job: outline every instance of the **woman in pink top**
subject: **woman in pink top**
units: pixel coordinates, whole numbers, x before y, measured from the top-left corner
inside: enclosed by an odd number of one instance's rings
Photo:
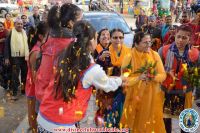
[[[44,22],[39,22],[38,27],[37,25],[36,33],[33,38],[31,42],[34,45],[30,53],[29,54],[29,59],[27,63],[28,69],[27,77],[26,82],[26,92],[28,108],[28,118],[30,127],[33,132],[34,132],[34,128],[36,132],[37,125],[36,127],[36,117],[35,100],[35,81],[37,69],[38,61],[40,54],[41,47],[45,42],[47,40],[48,30],[47,24]]]
[[[62,125],[62,128],[76,128],[76,123],[88,117],[87,114],[88,102],[92,93],[92,89],[94,85],[95,88],[104,90],[105,92],[114,91],[122,84],[122,79],[119,77],[108,77],[105,72],[99,65],[94,63],[91,53],[95,50],[97,43],[97,34],[93,26],[86,21],[79,21],[74,25],[73,32],[76,38],[74,42],[69,45],[68,49],[64,50],[59,56],[58,65],[55,70],[55,76],[53,75],[51,79],[48,87],[45,91],[44,96],[41,103],[39,112],[37,120],[38,122],[38,132],[49,132],[47,133],[56,132]]]

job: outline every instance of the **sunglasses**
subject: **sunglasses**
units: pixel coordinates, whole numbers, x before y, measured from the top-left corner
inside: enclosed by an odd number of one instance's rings
[[[24,19],[28,19],[26,18],[21,18]]]
[[[146,45],[147,47],[147,45],[150,46],[154,43],[152,41],[148,41],[146,42],[141,42],[141,43]]]
[[[120,39],[120,40],[125,38],[122,36],[114,36],[116,37],[111,37],[116,40],[116,39]]]

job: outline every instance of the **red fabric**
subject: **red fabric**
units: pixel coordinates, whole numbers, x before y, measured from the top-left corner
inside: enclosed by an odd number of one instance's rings
[[[191,26],[192,30],[191,44],[198,47],[199,51],[200,49],[200,25],[190,24],[192,23],[188,24]]]
[[[170,36],[170,34],[171,33],[167,32],[163,39],[163,43],[166,43],[168,40]]]
[[[50,80],[50,79],[53,74],[53,67],[55,62],[54,62],[58,54],[63,50],[68,47],[68,46],[73,40],[73,38],[51,38],[51,36],[42,48],[42,59],[41,64],[37,72],[37,74],[35,84],[36,91],[35,96],[36,94],[36,99],[39,101],[41,101],[43,96],[44,96],[44,92],[47,87],[48,87]]]
[[[170,34],[170,32],[167,32],[163,40],[163,44],[166,45],[173,43],[175,40],[175,36]]]
[[[5,30],[2,32],[0,32],[0,39],[6,38],[7,31]],[[3,43],[0,43],[0,54],[3,54],[4,50],[4,48],[5,42],[1,42]]]
[[[192,47],[189,51],[188,55],[191,61],[194,62],[198,59],[199,55],[200,52],[199,52],[197,48]]]
[[[199,55],[199,51],[197,49],[193,48],[191,48],[191,50],[189,52],[189,56],[190,60],[194,62],[198,60]],[[174,89],[170,87],[170,84],[173,84],[173,79],[171,75],[169,74],[167,74],[167,78],[165,80],[162,84],[162,86],[163,86],[169,90]],[[167,54],[169,49],[171,45],[165,45],[164,47],[163,45],[163,49],[162,54],[165,62]],[[175,84],[175,88],[179,90],[182,90],[183,89],[183,85],[181,81],[182,80],[176,80]],[[178,73],[177,78],[180,79],[183,77],[183,70],[182,63],[183,65],[182,61],[180,64],[180,68]],[[176,71],[177,66],[177,62],[176,58],[174,58],[174,62],[172,68],[172,70]],[[191,57],[193,58],[190,58]]]
[[[26,83],[26,89],[25,93],[26,91],[26,96],[32,98],[36,97],[35,96],[35,83],[33,82],[32,73],[30,66],[30,63],[29,60],[27,64],[28,68],[27,76]],[[29,54],[29,57],[33,52],[40,51],[40,48],[38,44],[34,45],[34,46]]]
[[[19,2],[18,0],[18,5],[21,6],[23,6],[23,1],[21,0]]]
[[[45,95],[40,106],[40,111],[41,115],[49,121],[54,123],[63,124],[74,124],[84,118],[88,106],[88,102],[92,93],[92,87],[87,88],[83,88],[81,81],[82,80],[79,80],[78,85],[76,89],[75,97],[70,103],[64,102],[62,96],[61,98],[62,92],[61,91],[59,92],[58,97],[59,98],[55,99],[54,83],[54,79],[52,76],[51,81],[48,87],[45,91]],[[92,63],[85,71],[81,72],[84,73],[87,71],[94,65]],[[63,110],[64,111],[59,111],[59,110]]]

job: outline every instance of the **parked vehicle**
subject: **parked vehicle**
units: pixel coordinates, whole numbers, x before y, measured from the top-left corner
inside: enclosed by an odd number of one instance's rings
[[[0,13],[1,17],[4,17],[7,12],[8,14],[8,12],[12,14],[14,16],[16,16],[19,12],[19,8],[17,4],[2,3],[0,3]]]
[[[81,0],[75,0],[77,1],[73,4],[75,4],[84,11],[89,11],[89,4],[90,0],[83,0],[85,1]]]
[[[132,47],[134,34],[131,29],[126,22],[123,17],[119,14],[115,12],[111,12],[99,11],[93,11],[91,12],[84,12],[83,16],[83,20],[84,19],[88,21],[94,26],[97,31],[99,31],[104,28],[109,28],[107,29],[111,30],[115,28],[119,28],[123,30],[125,34],[124,37],[125,37],[124,40],[125,44],[129,47]]]

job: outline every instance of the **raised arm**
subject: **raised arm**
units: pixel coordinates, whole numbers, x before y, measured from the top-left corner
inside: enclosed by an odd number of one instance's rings
[[[85,73],[85,74],[82,81],[84,89],[85,88],[87,88],[92,85],[96,87],[97,89],[101,89],[105,91],[106,92],[115,91],[120,85],[121,87],[122,81],[123,80],[119,77],[108,77],[105,72],[100,66],[100,65],[95,64],[97,65],[95,65]]]

